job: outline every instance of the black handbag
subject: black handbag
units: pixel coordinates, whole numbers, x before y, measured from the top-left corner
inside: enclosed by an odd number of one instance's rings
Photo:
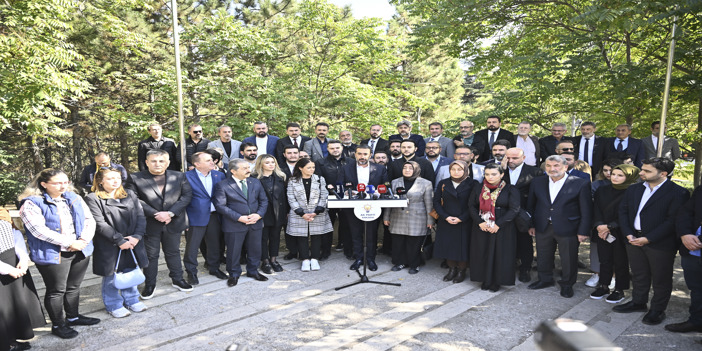
[[[519,212],[516,218],[515,219],[515,223],[518,231],[524,233],[522,232],[527,232],[532,226],[531,216],[530,215],[527,211],[522,208],[520,208]]]
[[[432,242],[426,245],[427,239],[431,240],[432,230],[431,228],[427,228],[427,232],[424,238],[420,252],[421,254],[421,259],[422,263],[426,263],[427,262],[433,258],[433,251],[434,243]]]

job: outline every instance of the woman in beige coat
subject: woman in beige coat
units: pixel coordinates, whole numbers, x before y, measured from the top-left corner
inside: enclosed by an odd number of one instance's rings
[[[392,253],[393,271],[398,271],[405,267],[409,267],[409,274],[416,274],[421,260],[421,247],[427,233],[427,229],[433,226],[434,220],[429,214],[433,205],[433,189],[432,184],[429,180],[419,177],[421,170],[419,164],[413,161],[409,161],[402,168],[402,177],[392,181],[393,192],[397,193],[397,188],[405,188],[408,207],[402,208],[392,208],[384,213],[384,224],[388,225],[393,237]]]

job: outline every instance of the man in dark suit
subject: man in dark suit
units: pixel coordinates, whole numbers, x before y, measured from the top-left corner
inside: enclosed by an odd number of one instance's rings
[[[260,121],[255,122],[253,127],[255,135],[248,137],[243,140],[243,143],[251,143],[257,146],[257,155],[268,154],[275,155],[277,144],[279,139],[277,136],[269,135],[268,132],[268,127],[266,122]]]
[[[327,185],[332,185],[336,186],[339,181],[339,175],[343,166],[349,162],[353,162],[353,158],[346,158],[342,153],[342,143],[337,140],[330,140],[327,146],[328,150],[328,156],[315,162],[315,174],[324,178]],[[351,255],[352,247],[345,217],[340,223],[338,227],[338,238],[337,251],[344,250],[347,257]],[[321,254],[320,259],[321,261],[328,259],[331,253],[331,248],[333,240],[333,232],[322,234]],[[329,209],[328,213],[333,226],[340,213],[340,209]]]
[[[463,145],[479,150],[478,155],[482,155],[487,147],[487,142],[482,137],[478,136],[474,133],[474,123],[470,121],[462,121],[459,125],[459,129],[460,133],[452,139],[456,147]]]
[[[596,130],[595,122],[587,121],[582,123],[580,127],[581,135],[573,138],[574,151],[577,156],[577,159],[588,163],[591,167],[593,175],[598,174],[602,166],[604,159],[604,149],[608,139],[594,135]]]
[[[139,142],[138,147],[138,163],[139,171],[147,171],[146,160],[147,151],[160,149],[165,151],[169,154],[170,162],[169,170],[179,170],[178,156],[177,155],[178,149],[174,140],[163,136],[162,133],[162,126],[156,123],[150,124],[147,129],[151,137]]]
[[[370,127],[370,138],[364,139],[360,142],[360,145],[367,145],[371,147],[371,156],[374,156],[376,151],[380,151],[381,150],[385,151],[389,151],[389,145],[388,141],[380,137],[382,134],[382,126],[378,125],[379,124],[375,124]]]
[[[276,152],[275,154],[278,160],[279,165],[283,165],[286,159],[284,155],[285,147],[289,145],[293,145],[297,147],[299,152],[304,149],[304,144],[308,141],[312,139],[301,135],[301,129],[299,123],[291,122],[286,125],[286,131],[288,136],[279,139],[276,145]]]
[[[500,140],[505,140],[511,143],[514,141],[514,134],[506,130],[501,128],[501,117],[493,115],[487,118],[487,128],[479,131],[474,134],[487,142],[485,149],[481,151],[479,161],[482,162],[486,161],[490,158],[492,147],[495,141]]]
[[[294,145],[286,145],[284,148],[284,160],[279,166],[286,176],[286,180],[290,179],[292,176],[296,162],[299,160],[299,148]],[[297,241],[294,237],[286,233],[284,235],[285,240],[285,244],[288,250],[288,254],[283,257],[284,260],[290,260],[298,257]]]
[[[105,151],[100,151],[95,155],[94,160],[95,162],[85,167],[82,172],[79,184],[85,190],[86,194],[91,192],[94,176],[98,169],[105,168],[113,168],[119,170],[124,183],[128,178],[128,172],[122,165],[111,162],[110,156]]]
[[[194,167],[192,163],[192,155],[198,152],[205,151],[211,141],[208,139],[203,137],[203,129],[201,125],[197,124],[193,124],[188,127],[188,132],[189,136],[185,139],[186,155],[186,170],[192,170]],[[178,162],[182,164],[181,154],[181,150],[179,145],[176,155]]]
[[[315,125],[315,135],[316,137],[306,142],[303,150],[308,154],[312,161],[316,161],[323,158],[327,157],[328,153],[327,148],[327,144],[329,140],[327,137],[327,134],[329,130],[329,124],[322,122],[320,122]]]
[[[501,165],[504,158],[508,149],[512,147],[510,141],[506,140],[496,140],[493,144],[491,150],[489,159],[479,164],[484,166],[492,163],[496,164]]]
[[[395,140],[412,140],[417,148],[416,152],[417,156],[424,156],[425,152],[425,141],[421,135],[411,133],[412,125],[411,121],[404,120],[397,123],[398,134],[392,135],[389,138],[390,141]]]
[[[605,148],[605,152],[604,159],[608,158],[609,154],[617,152],[624,152],[632,156],[632,160],[635,166],[641,168],[642,162],[645,158],[645,151],[641,140],[631,137],[632,127],[627,124],[621,124],[616,127],[615,131],[616,137],[609,139]]]
[[[352,189],[356,189],[358,184],[372,185],[376,187],[388,181],[387,172],[384,166],[370,162],[370,146],[362,145],[356,149],[355,162],[347,163],[342,169],[340,179],[343,184],[352,183]],[[349,269],[356,270],[363,264],[363,252],[364,244],[363,240],[364,228],[367,228],[367,232],[365,245],[367,253],[367,259],[368,269],[375,272],[378,268],[375,262],[377,243],[377,236],[378,220],[371,222],[363,222],[355,216],[353,209],[344,209],[343,211],[346,216],[351,232],[351,237],[353,245],[353,253],[355,260]]]
[[[222,226],[227,247],[227,271],[230,275],[226,285],[231,287],[236,285],[242,272],[240,262],[241,253],[243,244],[246,243],[247,257],[246,276],[259,281],[268,281],[267,277],[257,271],[261,258],[261,251],[263,223],[262,219],[268,207],[268,199],[263,187],[258,179],[250,178],[250,172],[247,162],[242,159],[232,159],[229,164],[230,176],[216,185],[212,201],[217,211],[222,217]]]
[[[186,209],[190,226],[186,232],[186,246],[183,261],[187,274],[188,282],[192,285],[199,285],[197,274],[197,252],[204,238],[207,249],[205,260],[209,269],[209,274],[221,279],[227,279],[226,274],[219,269],[221,227],[220,218],[212,203],[212,196],[215,185],[226,178],[223,172],[214,171],[214,163],[210,154],[206,152],[197,152],[192,157],[192,163],[196,168],[185,173],[192,190],[193,197]]]
[[[545,166],[548,177],[537,177],[533,179],[529,191],[527,208],[532,217],[533,227],[529,229],[529,234],[536,237],[538,280],[530,285],[528,289],[541,289],[554,285],[553,271],[554,265],[554,256],[557,245],[561,259],[562,275],[559,284],[561,288],[560,295],[569,298],[573,296],[573,287],[577,278],[577,266],[579,242],[585,241],[590,235],[593,206],[591,195],[590,183],[583,179],[566,174],[567,165],[565,159],[559,155],[550,155],[545,162]]]
[[[692,196],[680,210],[676,220],[676,227],[678,236],[681,240],[682,244],[679,249],[681,257],[681,265],[683,269],[685,281],[690,291],[690,304],[689,311],[690,315],[687,321],[683,322],[665,325],[665,329],[672,332],[679,332],[683,333],[693,331],[702,332],[702,261],[700,258],[700,251],[702,248],[702,243],[700,240],[700,225],[702,222],[702,186],[698,186],[694,191]]]
[[[523,151],[519,148],[511,148],[506,151],[507,171],[505,173],[504,180],[518,189],[520,193],[521,203],[520,216],[514,221],[519,221],[522,216],[521,211],[526,211],[528,200],[529,190],[532,180],[537,177],[544,175],[540,168],[525,164],[525,156]],[[533,261],[533,240],[528,231],[528,223],[522,223],[526,225],[526,229],[520,225],[517,226],[517,257],[520,261],[518,278],[522,283],[531,281],[530,272]]]
[[[353,158],[355,155],[355,151],[357,147],[357,144],[353,143],[353,140],[351,132],[347,130],[339,132],[339,140],[342,146],[342,153],[343,157],[348,158]]]
[[[176,171],[167,170],[170,163],[168,152],[158,149],[147,151],[146,158],[147,171],[138,172],[131,175],[127,187],[135,191],[143,208],[147,223],[144,241],[150,264],[144,270],[145,278],[145,286],[141,294],[143,299],[149,299],[153,297],[158,271],[159,250],[163,250],[170,276],[174,287],[182,291],[191,291],[193,287],[184,280],[179,250],[181,233],[188,227],[186,209],[192,198],[192,190],[184,173]]]
[[[632,300],[626,304],[615,306],[612,311],[623,313],[646,311],[650,288],[654,287],[650,308],[642,320],[643,324],[656,325],[665,320],[665,310],[672,294],[674,260],[680,244],[675,228],[678,209],[690,198],[688,191],[667,178],[673,172],[675,164],[667,158],[651,158],[643,161],[640,174],[643,183],[631,185],[626,191],[619,207],[619,224],[622,235],[628,239],[630,245],[626,246],[632,277]]]
[[[433,122],[429,124],[430,136],[424,139],[425,143],[428,143],[432,141],[435,141],[439,143],[441,147],[440,155],[450,160],[453,159],[453,153],[454,155],[456,145],[454,144],[453,140],[442,135],[443,133],[443,125],[439,122]]]
[[[402,140],[400,148],[403,157],[390,163],[388,174],[390,180],[402,177],[402,168],[404,164],[410,161],[414,161],[418,163],[421,169],[420,174],[421,177],[428,180],[433,184],[435,177],[433,166],[429,161],[424,158],[418,157],[416,144],[411,140]]]
[[[540,139],[539,138],[541,163],[543,163],[547,157],[556,154],[556,147],[558,143],[564,140],[570,140],[570,138],[564,135],[567,131],[567,127],[566,124],[562,123],[553,123],[551,130],[552,135],[544,137]]]
[[[423,158],[430,162],[432,165],[435,177],[440,168],[443,166],[449,165],[453,160],[453,154],[455,151],[455,147],[451,157],[451,158],[446,157],[441,155],[442,148],[441,144],[437,141],[429,141],[426,145],[425,152],[426,156]]]
[[[651,124],[651,132],[652,134],[642,139],[642,142],[645,150],[646,158],[655,157],[657,156],[658,142],[660,135],[660,122],[656,121]],[[663,150],[661,155],[674,161],[682,156],[681,155],[678,140],[667,136],[663,135],[664,141],[662,149]]]

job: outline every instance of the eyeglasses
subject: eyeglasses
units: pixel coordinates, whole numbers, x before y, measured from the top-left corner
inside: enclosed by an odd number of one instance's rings
[[[574,148],[561,148],[561,150],[568,151],[574,151]]]
[[[474,126],[460,126],[459,129],[470,129],[474,128]]]
[[[199,134],[202,133],[202,130],[194,130],[191,132]]]
[[[440,149],[440,147],[431,147],[427,146],[427,147],[424,148],[426,149]]]

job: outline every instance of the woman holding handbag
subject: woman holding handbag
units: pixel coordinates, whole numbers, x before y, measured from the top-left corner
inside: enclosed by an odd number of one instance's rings
[[[95,248],[93,264],[93,273],[103,277],[102,286],[102,296],[107,312],[116,318],[121,318],[131,315],[130,311],[139,312],[146,310],[146,306],[139,300],[138,283],[133,286],[120,289],[115,286],[115,274],[119,272],[142,268],[148,266],[148,259],[142,239],[145,231],[146,223],[142,207],[135,193],[122,187],[122,180],[118,170],[110,168],[101,170],[96,174],[91,193],[86,198],[86,202],[96,221],[96,234],[94,240]]]

